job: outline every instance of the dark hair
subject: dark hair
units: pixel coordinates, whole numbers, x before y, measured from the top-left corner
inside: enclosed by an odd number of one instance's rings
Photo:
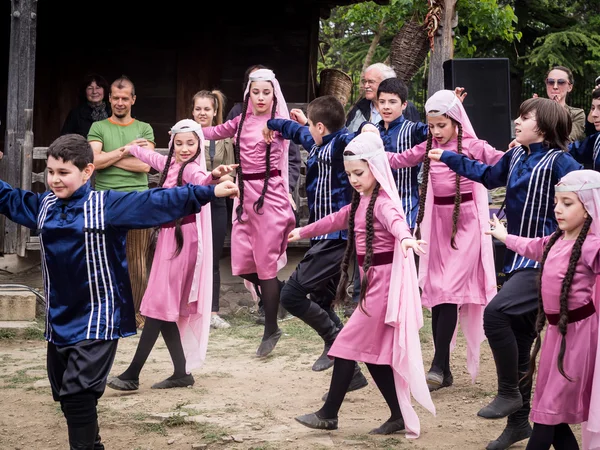
[[[346,291],[349,277],[348,272],[349,264],[356,252],[355,245],[355,215],[359,205],[361,196],[356,190],[354,190],[351,203],[350,214],[348,220],[348,233],[346,250],[341,265],[341,277],[336,292],[335,303],[339,303],[344,301],[346,297]],[[377,181],[370,198],[366,213],[366,236],[365,253],[363,265],[363,275],[360,286],[359,307],[362,312],[368,315],[364,307],[364,301],[368,285],[368,271],[372,265],[374,231],[373,218],[374,207],[380,190],[380,185]],[[352,154],[350,151],[343,154]]]
[[[118,89],[123,89],[127,87],[131,87],[131,90],[132,96],[135,96],[135,87],[132,81],[125,75],[122,75],[114,81],[111,85],[111,88],[114,87]]]
[[[93,150],[86,138],[78,134],[65,134],[52,142],[48,148],[47,153],[47,158],[52,157],[56,159],[62,159],[63,162],[70,162],[74,165],[81,171],[89,164],[93,164],[94,158]]]
[[[567,270],[561,285],[559,319],[557,326],[559,332],[561,336],[561,343],[557,361],[557,367],[562,376],[568,380],[572,381],[570,377],[564,372],[564,355],[566,347],[566,337],[568,325],[569,294],[575,273],[577,264],[581,256],[582,247],[590,229],[592,221],[592,217],[588,216],[584,223],[580,232],[572,248]],[[544,248],[540,265],[540,269],[538,281],[538,313],[536,323],[536,339],[534,347],[532,351],[529,370],[523,377],[524,381],[531,382],[535,372],[536,358],[541,346],[541,333],[545,325],[546,317],[543,307],[542,289],[541,286],[544,265],[550,250],[555,243],[563,234],[562,230],[557,229],[552,235]]]
[[[568,68],[564,66],[557,65],[550,68],[546,74],[546,79],[551,71],[554,70],[559,70],[565,72],[568,76],[568,80],[570,84],[574,84],[574,79],[572,71]]]
[[[94,73],[89,73],[84,77],[80,86],[80,101],[83,103],[87,102],[87,93],[86,95],[87,88],[92,82],[96,82],[96,84],[104,90],[104,95],[102,100],[105,101],[108,97],[110,87],[109,87],[108,83],[105,78],[98,74]]]
[[[260,64],[254,64],[256,65],[252,65],[247,68],[244,74],[243,89],[244,90],[246,89],[249,79],[250,74],[256,70],[263,69],[270,69],[270,68],[264,65]]]
[[[309,103],[307,107],[307,114],[312,123],[315,124],[321,122],[331,134],[340,130],[345,126],[345,113],[344,108],[338,98],[332,95],[325,95],[316,98]]]
[[[239,202],[235,212],[237,220],[241,223],[245,223],[242,218],[243,210],[244,193],[243,172],[243,168],[241,163],[240,150],[240,141],[242,130],[246,115],[249,106],[250,92],[245,95],[242,112],[236,135],[236,140],[234,146],[235,163],[239,165],[236,170],[238,180],[239,196]],[[271,143],[266,145],[266,167],[263,188],[259,197],[254,203],[253,208],[258,215],[264,203],[264,199],[268,186],[271,168]],[[273,101],[271,113],[271,119],[275,117],[277,105],[277,97],[273,94]],[[273,83],[269,83],[274,87]]]
[[[177,257],[180,253],[183,247],[184,241],[181,225],[183,218],[178,218],[175,222],[175,230],[176,248],[173,255],[173,258]],[[182,164],[177,177],[177,186],[183,186],[183,174],[186,166],[194,161],[199,157],[203,150],[201,144],[201,140],[194,131],[194,133],[198,138],[198,150],[194,155]],[[175,139],[173,139],[173,144],[169,147],[169,151],[166,162],[158,183],[158,187],[163,187],[169,171],[173,157],[175,144]],[[181,129],[183,130],[188,127],[182,127]]]
[[[531,114],[535,114],[537,129],[544,137],[544,143],[550,148],[559,148],[564,151],[568,151],[569,137],[572,126],[572,119],[567,109],[561,106],[556,102],[552,100],[538,97],[525,100],[519,107],[519,117],[525,117]]]
[[[192,111],[193,111],[195,104],[196,99],[201,98],[208,98],[213,102],[213,106],[216,112],[216,114],[212,121],[212,125],[218,125],[223,123],[223,113],[226,99],[224,95],[221,91],[217,90],[201,90],[194,95],[192,99]]]
[[[380,94],[383,93],[395,94],[399,97],[402,103],[407,102],[408,93],[408,89],[405,83],[398,78],[394,77],[392,78],[388,78],[384,80],[379,84],[377,92],[377,98],[379,98]]]
[[[420,240],[421,235],[420,226],[424,216],[428,182],[429,182],[430,161],[428,154],[432,147],[432,141],[433,137],[431,131],[428,131],[426,150],[423,162],[423,179],[420,190],[418,212],[417,214],[416,225],[417,230],[416,235]],[[455,238],[457,231],[457,225],[460,214],[461,197],[460,184],[460,175],[455,174],[455,182],[456,188],[455,193],[453,215],[452,231],[450,243],[453,249],[457,249]],[[450,118],[454,126],[458,127],[457,140],[457,153],[462,155],[462,143],[463,133],[462,124],[457,122],[453,119],[444,114],[444,116]]]
[[[595,100],[600,99],[600,88],[596,88],[598,89],[594,89],[594,91],[592,93],[592,99]]]

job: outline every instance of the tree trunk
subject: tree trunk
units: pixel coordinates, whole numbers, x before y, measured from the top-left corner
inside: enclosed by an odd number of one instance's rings
[[[452,29],[456,24],[456,0],[440,0],[444,5],[442,12],[442,19],[434,39],[434,48],[431,53],[428,80],[428,97],[440,90],[444,89],[444,80],[443,63],[453,57],[453,34]]]
[[[408,84],[425,60],[429,51],[429,43],[427,33],[424,26],[412,18],[412,20],[405,22],[393,39],[390,50],[390,63],[399,78],[407,84]]]
[[[361,71],[363,74],[365,70],[372,62],[373,56],[378,45],[380,41],[381,36],[383,32],[384,24],[384,19],[378,24],[378,28],[374,35],[372,41],[365,57],[364,63]]]

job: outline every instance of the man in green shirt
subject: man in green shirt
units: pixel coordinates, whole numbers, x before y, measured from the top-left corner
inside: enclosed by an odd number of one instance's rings
[[[120,150],[125,146],[134,144],[148,148],[155,149],[153,128],[148,124],[132,118],[131,109],[136,99],[134,84],[127,77],[122,76],[113,82],[110,88],[109,100],[113,114],[105,120],[94,122],[88,133],[88,140],[94,152],[94,164],[96,168],[95,190],[140,191],[148,189],[148,174],[150,166],[131,156],[123,157]],[[129,230],[127,237],[127,258],[138,325],[143,324],[143,319],[139,314],[139,308],[147,284],[148,270],[146,263],[146,255],[151,233],[149,229]]]

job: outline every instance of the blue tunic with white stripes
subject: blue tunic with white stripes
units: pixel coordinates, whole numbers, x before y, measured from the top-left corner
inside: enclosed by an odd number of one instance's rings
[[[385,128],[384,122],[380,120],[378,126],[386,151],[393,153],[401,153],[427,140],[428,128],[426,124],[420,122],[416,123],[405,119],[402,114],[400,117],[389,123],[387,131]],[[421,167],[420,163],[418,166],[396,169],[392,169],[396,185],[409,226],[412,230],[415,227],[418,210],[419,198],[417,177]]]
[[[600,131],[587,137],[582,141],[577,141],[570,144],[569,149],[570,154],[579,162],[593,170],[600,171]]]
[[[136,330],[135,317],[125,247],[127,230],[154,227],[197,212],[214,197],[214,187],[189,185],[168,189],[157,188],[139,192],[94,191],[89,182],[82,186],[69,199],[58,199],[51,191],[39,194],[14,188],[0,180],[0,213],[16,223],[38,231],[41,248],[41,261],[46,302],[46,339],[57,345],[70,345],[86,339],[110,340],[135,334]]]
[[[527,147],[520,146],[510,149],[495,165],[490,166],[453,152],[443,152],[440,160],[460,175],[481,183],[489,189],[506,186],[506,204],[505,208],[508,234],[531,238],[550,235],[556,230],[557,224],[554,213],[554,187],[563,176],[572,171],[583,168],[570,154],[559,149],[550,149],[541,143],[530,144],[528,153]],[[506,248],[503,272],[507,274],[519,269],[539,267],[539,263],[524,257]]]
[[[352,189],[345,171],[343,159],[343,153],[347,145],[358,133],[351,133],[345,128],[324,136],[321,146],[316,144],[307,126],[302,126],[294,121],[282,119],[272,119],[267,122],[268,128],[280,132],[284,138],[290,140],[303,147],[309,152],[306,164],[305,186],[309,211],[309,219],[308,223],[312,223],[338,211],[352,201]],[[311,240],[336,239],[347,239],[347,230],[342,230],[311,238]]]

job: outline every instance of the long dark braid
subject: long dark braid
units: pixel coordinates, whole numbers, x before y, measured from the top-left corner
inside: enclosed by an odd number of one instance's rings
[[[566,338],[568,322],[568,298],[574,275],[577,263],[581,256],[581,250],[590,228],[592,221],[591,215],[585,221],[579,234],[573,246],[567,270],[561,286],[559,321],[557,325],[559,331],[561,335],[561,344],[559,352],[557,364],[559,372],[568,380],[573,381],[564,371],[564,355],[566,347]],[[541,333],[545,325],[546,317],[543,308],[543,303],[541,286],[541,282],[544,264],[551,248],[558,239],[564,233],[558,228],[557,231],[552,235],[544,249],[540,266],[540,271],[538,285],[538,314],[536,322],[536,339],[534,347],[532,351],[529,370],[523,378],[529,381],[531,381],[535,373],[536,365],[536,358],[541,346]]]
[[[350,212],[348,220],[347,245],[341,265],[341,276],[337,287],[336,296],[334,302],[336,304],[342,303],[345,301],[347,293],[347,286],[349,277],[348,272],[349,265],[352,258],[355,254],[355,241],[354,224],[356,211],[360,202],[360,195],[355,189],[353,192]]]
[[[264,203],[264,198],[267,191],[270,176],[271,166],[270,156],[271,152],[271,143],[268,143],[266,147],[266,169],[264,182],[262,191],[260,196],[254,204],[253,207],[254,211],[258,214]],[[271,115],[271,119],[275,118],[276,109],[277,105],[277,99],[274,95]]]
[[[431,131],[429,131],[428,134],[425,154],[423,162],[423,167],[421,189],[419,196],[419,208],[416,221],[416,226],[415,235],[417,239],[421,239],[421,234],[420,225],[423,219],[425,210],[425,205],[427,193],[427,189],[429,180],[430,163],[430,159],[428,158],[428,154],[432,147],[432,141],[433,137]]]
[[[361,282],[359,302],[359,307],[364,314],[368,315],[364,308],[364,301],[368,284],[368,271],[372,263],[373,249],[372,244],[374,236],[373,212],[380,188],[379,182],[377,182],[373,190],[366,212],[366,232],[365,255],[363,265],[363,277]]]
[[[454,202],[453,218],[453,222],[451,238],[451,246],[454,250],[458,249],[455,243],[455,238],[457,231],[457,225],[460,213],[461,198],[460,183],[460,174],[455,175],[456,190]],[[458,130],[457,141],[457,153],[462,155],[462,145],[463,129],[461,124],[457,123]]]
[[[180,254],[183,247],[184,241],[183,234],[181,229],[181,225],[183,218],[178,218],[175,222],[175,232],[176,248],[173,254],[173,259]],[[183,186],[183,174],[186,166],[196,160],[200,156],[203,149],[201,149],[201,142],[198,138],[198,151],[192,157],[182,164],[178,174],[177,181],[177,186]]]
[[[242,220],[244,196],[244,187],[243,170],[240,155],[240,141],[242,128],[245,118],[250,96],[249,92],[245,95],[241,117],[238,127],[236,139],[234,146],[234,151],[235,163],[239,165],[236,170],[238,183],[239,195],[239,203],[236,209],[236,216],[239,223],[243,223],[246,221]]]

